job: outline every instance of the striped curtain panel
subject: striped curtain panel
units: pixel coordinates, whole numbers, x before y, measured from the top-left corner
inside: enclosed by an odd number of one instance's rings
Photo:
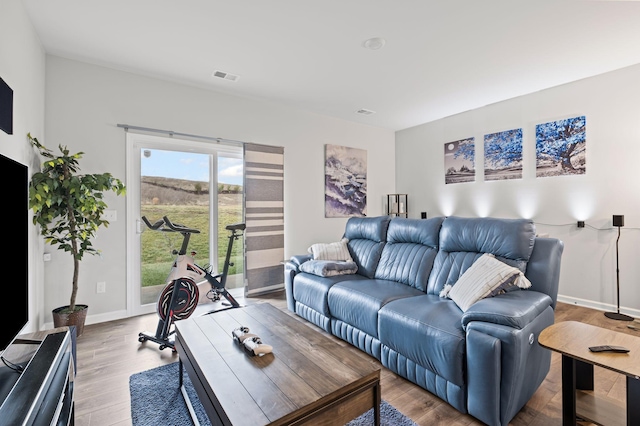
[[[282,264],[284,257],[284,147],[278,147],[245,143],[244,148],[244,168],[245,214],[246,280],[247,284],[245,292],[247,296],[282,288],[284,284],[284,268]]]

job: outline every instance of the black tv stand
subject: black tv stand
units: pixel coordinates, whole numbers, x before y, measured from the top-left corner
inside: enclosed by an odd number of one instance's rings
[[[0,381],[3,385],[0,391],[0,426],[21,424],[45,425],[74,425],[74,404],[73,399],[74,377],[74,362],[72,350],[72,338],[70,330],[47,335],[42,341],[34,354],[28,361],[24,370],[20,373],[8,367],[0,368]],[[26,343],[34,343],[29,339]]]
[[[13,342],[13,344],[36,344],[38,345],[42,343],[42,340],[38,339],[30,339],[20,338],[16,338]]]
[[[17,381],[21,377],[21,373],[11,368],[3,365],[0,369],[0,401],[4,401]]]

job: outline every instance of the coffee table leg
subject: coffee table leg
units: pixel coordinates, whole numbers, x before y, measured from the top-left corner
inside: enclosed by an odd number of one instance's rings
[[[378,381],[374,389],[374,395],[375,393],[374,402],[374,425],[376,426],[380,426],[380,415],[381,393],[381,389],[380,382]]]
[[[637,402],[640,401],[640,379],[634,378],[627,376],[626,382],[627,390],[627,395],[626,399],[627,405],[627,425],[636,425],[640,424],[640,407],[638,407]]]
[[[574,359],[563,354],[562,359],[562,406],[563,426],[574,426],[576,423],[576,364]]]
[[[179,360],[179,387],[184,400],[188,410],[191,418],[195,426],[200,426],[200,424],[190,399],[183,382],[183,376],[184,372],[182,360]]]

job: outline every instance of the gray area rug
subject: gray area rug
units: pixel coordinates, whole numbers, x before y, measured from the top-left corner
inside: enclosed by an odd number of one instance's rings
[[[133,426],[157,426],[161,425],[182,426],[189,426],[193,424],[185,402],[178,387],[179,379],[179,367],[177,362],[131,375],[130,377],[131,413]],[[385,401],[381,402],[381,425],[390,426],[416,426],[416,424]],[[198,419],[202,426],[207,426],[211,425],[199,400],[191,382],[185,373],[184,384],[187,392],[191,400]],[[350,426],[364,426],[373,424],[373,409],[347,424]]]

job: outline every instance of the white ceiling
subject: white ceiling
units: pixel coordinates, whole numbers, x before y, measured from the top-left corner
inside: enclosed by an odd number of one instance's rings
[[[640,63],[640,1],[534,0],[218,0],[23,0],[47,53],[213,90],[283,104],[321,114],[395,130],[400,130],[468,110],[609,71]],[[385,48],[376,51],[364,49],[363,42],[372,36],[386,39]],[[240,76],[237,82],[211,78],[215,69]],[[377,113],[366,116],[355,114],[361,107]]]

